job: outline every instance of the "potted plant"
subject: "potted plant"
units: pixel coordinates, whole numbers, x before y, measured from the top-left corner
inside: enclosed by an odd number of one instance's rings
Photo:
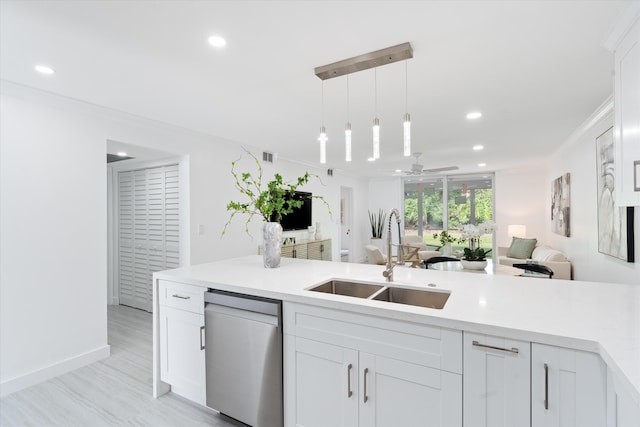
[[[434,233],[432,236],[440,242],[440,245],[443,249],[443,255],[451,255],[451,243],[459,242],[459,239],[450,234],[447,230],[444,230],[440,233]]]
[[[461,260],[464,269],[481,270],[487,266],[486,256],[491,252],[491,249],[485,249],[480,247],[480,240],[482,235],[493,233],[496,228],[495,224],[491,222],[485,222],[477,226],[470,223],[464,226],[463,225],[460,242],[469,241],[469,247],[464,248],[464,254]]]
[[[368,211],[371,229],[371,244],[377,247],[381,250],[385,250],[383,248],[382,240],[384,232],[384,225],[386,221],[386,213],[380,208],[376,214],[375,214],[370,211]]]
[[[293,182],[285,182],[280,174],[275,173],[274,178],[263,187],[263,171],[259,161],[252,153],[245,149],[243,150],[255,161],[257,168],[256,176],[249,172],[240,173],[236,171],[237,160],[232,162],[231,173],[235,181],[235,187],[245,199],[244,201],[230,201],[227,205],[227,211],[232,212],[223,230],[222,235],[226,233],[227,228],[236,214],[248,214],[245,224],[245,231],[249,234],[248,225],[257,214],[264,222],[263,227],[264,248],[263,252],[264,266],[268,268],[279,268],[282,242],[282,228],[280,224],[282,217],[290,213],[302,205],[302,201],[293,197],[298,187],[308,183],[312,176],[320,179],[318,175],[310,174],[306,172]],[[323,201],[331,213],[328,203],[320,196],[309,196]]]

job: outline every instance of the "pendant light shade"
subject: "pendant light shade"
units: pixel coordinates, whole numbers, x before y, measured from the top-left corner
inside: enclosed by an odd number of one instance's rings
[[[320,128],[320,134],[318,140],[320,143],[320,163],[325,165],[326,161],[326,143],[328,139],[326,134],[326,130],[324,124],[324,82],[323,80],[321,90],[321,118],[322,124]]]
[[[380,130],[379,119],[375,117],[373,124],[373,156],[371,156],[375,159],[379,159],[380,157]]]
[[[407,67],[408,69],[407,61],[405,61],[405,110],[406,112],[404,116],[403,127],[403,152],[404,156],[409,156],[412,154],[411,149],[411,126],[410,115],[408,112],[408,74]]]
[[[345,162],[352,162],[352,135],[351,124],[349,120],[350,105],[349,102],[349,77],[347,74],[347,122],[345,126]]]
[[[345,126],[345,161],[347,162],[351,162],[352,160],[352,138],[351,133],[352,135],[351,125],[348,121]]]
[[[411,125],[409,112],[404,115],[403,130],[403,152],[404,156],[411,156]]]
[[[320,136],[319,134],[318,140],[320,143],[320,163],[325,165],[326,161],[326,143],[328,139],[326,134],[326,130],[324,126],[321,126],[320,131]]]
[[[380,125],[379,120],[377,116],[377,68],[374,68],[374,107],[375,117],[373,123],[373,130],[372,128],[373,136],[373,154],[372,156],[374,160],[380,158]]]

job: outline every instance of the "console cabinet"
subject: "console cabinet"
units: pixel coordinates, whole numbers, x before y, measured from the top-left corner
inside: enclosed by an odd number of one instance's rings
[[[407,425],[462,426],[462,363],[461,332],[434,327],[297,304],[285,304],[285,425],[324,426],[390,426]]]
[[[331,249],[331,239],[323,239],[325,240],[320,240],[284,245],[282,247],[281,256],[283,257],[318,260],[332,260]]]

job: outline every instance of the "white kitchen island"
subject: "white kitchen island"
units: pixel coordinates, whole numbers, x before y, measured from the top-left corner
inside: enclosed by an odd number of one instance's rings
[[[577,369],[564,366],[601,363],[605,373],[596,375],[606,389],[606,425],[625,425],[640,406],[640,285],[630,285],[475,274],[395,267],[393,285],[451,292],[446,305],[440,310],[309,291],[310,287],[331,279],[371,282],[387,285],[382,276],[383,266],[282,258],[280,269],[264,269],[261,256],[249,256],[155,273],[154,279],[154,396],[161,395],[170,389],[162,359],[167,353],[160,338],[161,315],[165,325],[167,310],[179,309],[184,328],[196,331],[203,304],[197,295],[210,288],[282,300],[284,305],[285,355],[285,425],[296,425],[304,400],[291,391],[304,386],[303,379],[292,378],[301,367],[294,366],[298,352],[310,351],[337,354],[335,350],[344,350],[346,380],[339,387],[354,387],[345,394],[354,395],[359,404],[343,404],[341,418],[344,424],[357,424],[368,425],[370,420],[361,400],[368,394],[363,379],[372,373],[356,372],[352,379],[349,366],[368,363],[386,368],[388,372],[423,373],[427,377],[442,373],[442,396],[447,402],[438,409],[447,412],[449,403],[461,416],[452,423],[462,425],[461,394],[459,402],[445,397],[457,393],[458,382],[470,383],[475,373],[463,370],[462,356],[471,354],[463,344],[463,337],[486,337],[487,342],[523,343],[528,348],[513,354],[530,358],[517,366],[531,366],[531,420],[541,420],[539,424],[551,423],[547,416],[564,416],[554,412],[553,399],[551,409],[541,407],[542,401],[548,406],[547,394],[542,398],[535,387],[544,385],[533,365],[537,359],[548,357],[563,364],[557,375]],[[378,329],[401,332],[402,323],[416,330],[415,335],[431,341],[444,335],[451,336],[460,358],[443,353],[416,360],[420,352],[429,353],[423,345],[409,343],[408,336],[400,336],[395,354],[392,344],[395,334],[381,347],[372,346]],[[196,353],[189,363],[193,384],[186,381],[186,389],[169,381],[173,390],[203,404],[203,390],[198,378],[202,356]],[[319,333],[328,323],[321,321],[311,328],[297,323],[296,319],[315,315],[319,319],[334,318],[353,327],[354,340],[345,339],[347,332],[335,334]],[[183,285],[194,294],[193,298],[172,302],[161,288]],[[583,385],[581,374],[551,380],[551,389],[569,378],[578,391]],[[465,414],[486,409],[469,406],[465,397]],[[464,425],[482,425],[481,421],[464,419]],[[503,373],[516,368],[504,365],[500,368]],[[201,336],[197,333],[192,337],[196,347]],[[590,354],[600,356],[600,362],[588,358]],[[433,385],[419,384],[423,390],[432,389]],[[512,363],[509,353],[502,363]],[[533,401],[541,408],[537,417]],[[357,341],[360,333],[369,338]],[[443,341],[442,349],[452,347]],[[464,366],[472,366],[465,358]],[[381,376],[378,387],[384,386]],[[398,395],[389,389],[389,396]],[[530,389],[520,384],[522,390]]]

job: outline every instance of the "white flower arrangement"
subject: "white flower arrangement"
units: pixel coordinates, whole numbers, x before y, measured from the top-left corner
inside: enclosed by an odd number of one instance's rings
[[[481,261],[486,259],[486,256],[492,249],[486,250],[480,248],[480,237],[487,234],[492,234],[497,229],[496,224],[490,221],[487,221],[478,225],[470,224],[464,225],[462,228],[460,241],[463,242],[469,239],[469,248],[464,249],[464,259],[472,261],[475,260]]]

